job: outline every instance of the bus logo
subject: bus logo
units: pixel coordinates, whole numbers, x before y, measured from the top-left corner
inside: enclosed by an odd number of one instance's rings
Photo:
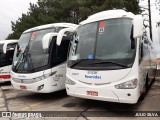
[[[85,78],[97,79],[101,79],[101,76],[95,75],[85,75]]]
[[[28,69],[28,64],[29,63],[25,62],[24,67],[24,69]]]

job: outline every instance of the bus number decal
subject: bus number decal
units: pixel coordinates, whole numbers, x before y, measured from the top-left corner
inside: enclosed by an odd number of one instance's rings
[[[99,23],[99,32],[100,34],[104,32],[105,30],[105,22],[103,21]]]
[[[72,75],[76,76],[80,74],[78,73],[72,73]]]
[[[36,33],[37,32],[32,32],[31,39],[32,40],[34,40]]]
[[[94,74],[94,75],[99,73],[97,72],[99,71],[88,71],[88,74]]]

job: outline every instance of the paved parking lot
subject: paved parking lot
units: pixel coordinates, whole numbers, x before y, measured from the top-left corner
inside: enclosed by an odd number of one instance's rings
[[[74,117],[59,117],[53,119],[82,120],[89,120],[87,119],[94,120],[100,120],[111,119],[115,120],[124,119],[128,119],[123,117],[118,118],[110,117],[109,118],[105,117],[99,117],[107,114],[113,116],[120,116],[120,113],[114,111],[126,111],[126,115],[128,114],[127,111],[160,111],[160,77],[157,77],[156,81],[151,87],[148,93],[143,101],[139,101],[138,103],[134,105],[126,104],[113,103],[100,101],[90,100],[78,98],[67,96],[66,92],[65,90],[53,93],[45,94],[39,94],[30,92],[14,90],[11,85],[10,83],[1,84],[0,87],[1,87],[0,92],[0,111],[78,111],[78,115],[77,113]],[[129,118],[132,119],[141,119],[139,120],[145,119],[150,120],[154,118],[148,117],[147,118],[141,117],[137,117],[135,118]],[[94,111],[91,116],[88,117],[85,113],[89,112],[87,111]],[[155,117],[154,120],[159,120],[160,118],[160,117]],[[0,118],[0,120],[5,120],[4,118]],[[47,120],[50,118],[45,118],[47,119],[43,119],[43,120]],[[104,111],[102,112],[97,112],[99,111]],[[35,119],[34,117],[33,120]]]

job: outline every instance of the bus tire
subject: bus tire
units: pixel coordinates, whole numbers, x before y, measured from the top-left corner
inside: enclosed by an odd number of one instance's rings
[[[157,74],[157,70],[155,70],[154,79],[153,77],[153,82],[155,82]]]
[[[148,76],[147,74],[145,84],[143,88],[143,91],[140,97],[140,101],[144,100],[145,97],[147,93],[149,88],[148,81]]]

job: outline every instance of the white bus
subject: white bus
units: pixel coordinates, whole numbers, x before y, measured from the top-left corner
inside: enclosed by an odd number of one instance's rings
[[[52,24],[44,25],[29,29],[24,32],[23,33],[20,38],[14,54],[12,67],[11,76],[12,77],[11,82],[14,88],[16,89],[29,91],[43,93],[48,93],[60,90],[65,89],[66,62],[67,58],[68,47],[70,42],[70,37],[72,36],[72,32],[76,29],[77,25],[69,23],[56,23]],[[61,34],[65,33],[65,31],[71,31],[66,33],[65,37],[58,35],[58,31]],[[58,41],[56,40],[59,39]]]
[[[10,74],[12,63],[14,50],[17,43],[17,40],[0,40],[0,83],[1,83],[5,82],[10,81],[11,76],[10,75]]]
[[[66,89],[68,95],[82,98],[123,103],[129,103],[133,104],[137,102],[141,95],[144,96],[146,92],[151,81],[155,79],[156,66],[155,61],[156,57],[153,45],[151,40],[147,36],[145,29],[143,27],[143,20],[141,15],[135,15],[129,12],[121,10],[111,10],[107,11],[104,11],[93,15],[84,21],[80,23],[74,34],[71,47],[67,64],[66,83]]]

